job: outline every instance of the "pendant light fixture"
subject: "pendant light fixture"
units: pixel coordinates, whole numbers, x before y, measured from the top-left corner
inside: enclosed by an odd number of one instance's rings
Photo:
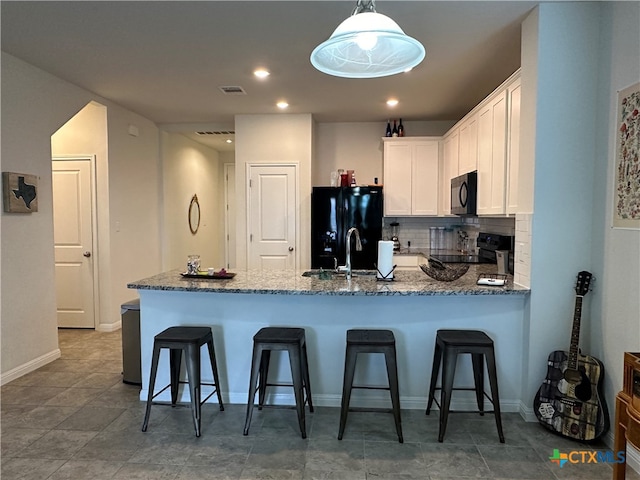
[[[425,56],[425,50],[422,44],[415,39],[406,35],[396,22],[386,16],[376,12],[374,0],[357,0],[357,4],[351,16],[342,22],[328,39],[316,47],[311,54],[310,61],[315,68],[329,75],[348,78],[372,78],[388,76],[410,70],[421,62]]]

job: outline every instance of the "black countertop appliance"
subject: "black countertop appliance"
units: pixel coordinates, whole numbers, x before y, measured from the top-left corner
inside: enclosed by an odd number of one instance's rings
[[[477,239],[478,252],[478,256],[482,259],[483,263],[497,263],[497,257],[495,252],[498,250],[505,250],[509,251],[509,272],[513,275],[513,260],[514,240],[513,236],[498,234],[480,232]]]
[[[377,259],[378,241],[382,239],[383,199],[382,187],[314,187],[312,191],[311,204],[311,268],[334,269],[336,258],[339,265],[344,265],[346,261],[346,234],[350,227],[357,227],[362,245],[362,251],[356,251],[354,235],[352,235],[351,261],[353,269],[374,269]]]

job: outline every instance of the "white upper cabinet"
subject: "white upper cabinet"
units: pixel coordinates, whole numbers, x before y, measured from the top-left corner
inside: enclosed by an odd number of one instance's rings
[[[477,114],[472,114],[466,118],[460,123],[459,132],[459,154],[457,176],[477,170],[478,152],[478,118]]]
[[[440,137],[403,137],[401,138],[384,138],[384,216],[438,216],[440,144]]]
[[[519,209],[518,194],[519,168],[520,128],[521,81],[519,77],[507,88],[508,114],[508,139],[507,162],[508,167],[507,180],[507,197],[506,214],[512,214],[518,213]]]
[[[478,185],[477,210],[478,215],[492,215],[505,213],[506,184],[507,124],[507,98],[506,91],[502,91],[492,98],[480,109],[478,117]]]
[[[459,130],[455,129],[448,134],[443,139],[441,175],[441,186],[440,215],[449,215],[451,211],[451,179],[458,176],[459,160],[459,141],[460,139]]]
[[[458,150],[456,160],[458,166],[457,170],[451,170],[451,176],[461,175],[477,169],[478,179],[477,215],[502,216],[518,213],[519,206],[518,197],[520,130],[520,105],[521,93],[520,72],[517,71],[459,122],[444,136],[443,168],[446,173],[449,158],[454,158],[454,135],[457,135]],[[442,213],[448,214],[450,210],[450,200],[443,194],[441,200]],[[450,180],[444,173],[441,179],[441,188],[449,190]]]

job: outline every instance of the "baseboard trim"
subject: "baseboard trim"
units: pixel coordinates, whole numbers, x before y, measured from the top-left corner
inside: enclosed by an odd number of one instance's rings
[[[122,325],[122,324],[121,320],[111,324],[100,324],[96,327],[96,331],[100,332],[104,332],[107,333],[116,331],[121,329]]]
[[[354,394],[350,403],[351,407],[372,408],[391,408],[389,395],[373,396],[364,397]],[[323,394],[324,395],[313,394],[313,406],[326,407],[341,407],[341,395]],[[401,409],[414,410],[426,410],[426,397],[400,397]],[[293,394],[281,393],[271,394],[267,393],[265,401],[267,404],[286,405],[295,405],[295,398]],[[247,393],[231,392],[222,392],[223,402],[233,404],[247,404]],[[477,404],[473,401],[451,401],[451,410],[466,411],[477,411]],[[519,401],[501,401],[501,412],[506,413],[518,413]],[[189,389],[183,388],[179,395],[179,402],[189,402]],[[156,401],[170,402],[170,393],[168,390],[156,397]],[[140,400],[145,402],[149,391],[145,388],[140,391]],[[202,394],[203,398],[211,392],[211,387],[202,387]],[[217,399],[215,395],[208,400],[208,402],[217,403]],[[434,402],[433,410],[437,412],[438,408]],[[490,411],[490,404],[485,408]]]
[[[0,379],[0,385],[4,385],[31,372],[36,370],[41,367],[52,362],[61,357],[61,353],[60,349],[56,349],[48,353],[26,363],[1,374]]]

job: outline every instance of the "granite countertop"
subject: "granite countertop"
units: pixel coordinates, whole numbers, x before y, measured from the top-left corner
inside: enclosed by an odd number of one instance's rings
[[[235,271],[236,275],[231,279],[219,280],[204,277],[200,279],[182,278],[180,270],[170,271],[127,284],[128,288],[143,290],[154,290],[200,292],[260,294],[352,296],[356,295],[375,296],[425,296],[448,295],[524,295],[529,293],[529,289],[513,284],[513,276],[509,276],[505,287],[479,286],[476,282],[479,274],[496,274],[496,265],[476,264],[470,266],[469,271],[459,279],[451,282],[445,282],[434,280],[421,271],[397,271],[393,281],[377,281],[375,275],[355,275],[349,282],[342,276],[326,280],[313,276],[302,276],[303,272],[273,271]]]

